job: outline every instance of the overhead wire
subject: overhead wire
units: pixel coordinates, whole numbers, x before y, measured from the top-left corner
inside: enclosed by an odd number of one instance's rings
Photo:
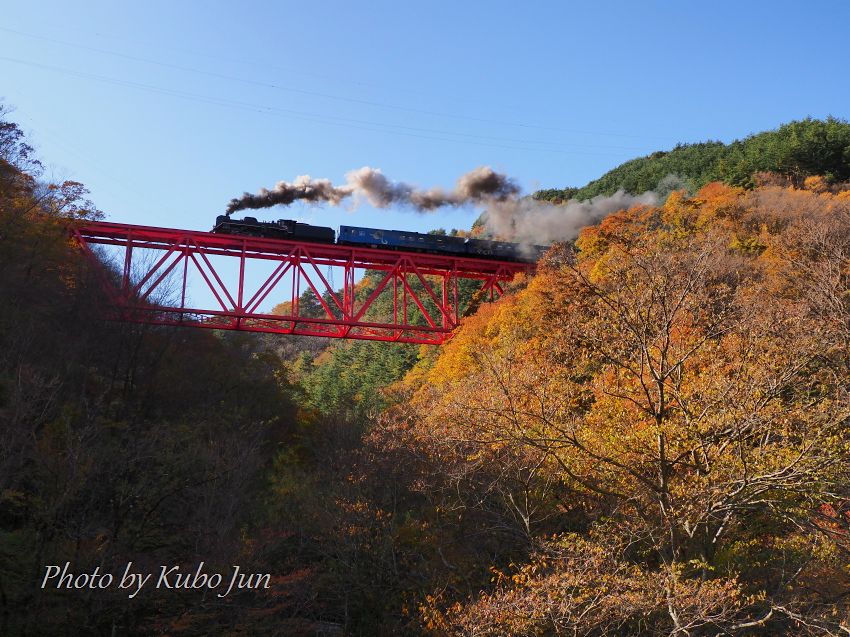
[[[93,160],[81,151],[65,137],[61,135],[51,128],[42,124],[36,124],[30,116],[23,116],[24,120],[36,131],[35,137],[44,137],[63,150],[75,157],[85,166],[104,177],[111,184],[104,188],[119,200],[123,194],[114,189],[110,186],[116,186],[122,189],[130,191],[152,205],[153,201],[149,199],[149,193],[137,185],[122,178],[116,177],[114,173],[104,168],[102,164]],[[157,202],[157,207],[162,208],[162,202]],[[102,184],[99,188],[104,189]]]
[[[34,34],[1,26],[0,30],[22,36],[89,51],[186,72],[282,91],[370,106],[379,108],[409,112],[432,116],[532,129],[573,133],[590,134],[640,139],[645,137],[640,135],[570,129],[515,122],[442,112],[396,105],[288,86],[195,68],[128,54],[117,51],[76,43],[47,36]],[[605,147],[626,150],[642,150],[631,147],[577,144],[572,144],[597,148]],[[554,142],[533,140],[517,140],[508,138],[509,142],[550,144]],[[467,134],[441,131],[432,131],[444,134],[469,135]]]
[[[618,156],[623,153],[591,152],[573,149],[521,146],[475,141],[475,139],[503,139],[492,137],[423,128],[336,116],[322,115],[303,111],[253,103],[161,87],[145,83],[111,77],[0,55],[0,60],[100,82],[142,90],[199,102],[275,115],[279,115],[318,123],[376,132],[447,142],[516,150],[570,154]],[[453,135],[457,137],[471,137],[472,139],[454,139],[450,137],[440,137],[436,135]]]

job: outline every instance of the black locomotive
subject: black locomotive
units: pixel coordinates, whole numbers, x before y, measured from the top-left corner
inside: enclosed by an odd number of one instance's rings
[[[406,231],[389,230],[348,226],[341,226],[336,242],[341,245],[349,245],[394,250],[406,250],[420,252],[533,263],[537,261],[549,247],[544,246],[526,245],[507,242],[429,234]],[[212,231],[218,233],[329,243],[335,243],[335,234],[332,228],[309,225],[291,220],[279,220],[271,222],[261,222],[250,216],[238,221],[225,215],[219,215]]]
[[[246,217],[242,220],[232,219],[226,215],[218,215],[212,232],[219,233],[296,240],[300,240],[327,243],[335,243],[335,234],[332,228],[315,226],[291,220],[279,220],[271,222],[262,222],[253,217]]]

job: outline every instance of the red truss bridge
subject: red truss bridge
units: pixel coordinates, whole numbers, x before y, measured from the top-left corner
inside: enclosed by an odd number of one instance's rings
[[[462,318],[459,288],[476,301],[491,300],[503,294],[503,285],[519,273],[532,271],[533,264],[330,244],[240,236],[104,222],[87,222],[71,228],[72,237],[94,264],[109,299],[111,320],[216,329],[429,344],[444,343]],[[369,287],[357,284],[365,275],[372,281]],[[260,309],[277,303],[272,310]]]

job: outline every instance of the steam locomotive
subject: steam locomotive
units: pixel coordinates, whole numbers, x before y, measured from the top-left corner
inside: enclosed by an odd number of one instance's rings
[[[269,222],[261,222],[253,217],[246,217],[242,220],[232,219],[226,215],[218,215],[212,232],[219,233],[283,239],[311,241],[326,243],[335,243],[335,233],[331,228],[315,226],[290,220],[280,220]]]
[[[237,220],[225,215],[219,215],[212,232],[230,234],[357,246],[383,249],[411,251],[533,263],[537,261],[549,247],[544,246],[526,245],[507,242],[428,234],[406,231],[389,230],[340,225],[338,238],[331,228],[311,225],[290,220],[280,220],[269,222],[262,222],[253,217]]]

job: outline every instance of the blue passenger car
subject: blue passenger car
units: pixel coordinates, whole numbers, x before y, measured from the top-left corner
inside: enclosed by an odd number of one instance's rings
[[[367,246],[377,248],[453,254],[461,256],[466,255],[466,240],[461,237],[427,234],[405,231],[389,230],[346,226],[340,226],[337,243],[342,244]]]

